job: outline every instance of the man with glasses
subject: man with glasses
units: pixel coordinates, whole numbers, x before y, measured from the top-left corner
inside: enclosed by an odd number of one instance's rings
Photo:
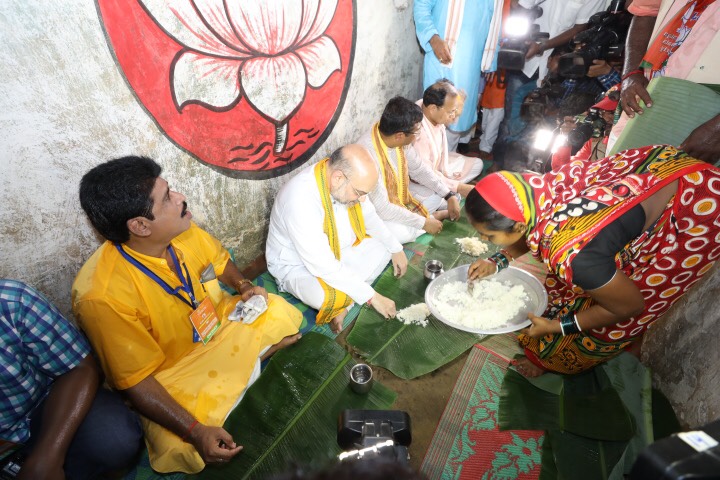
[[[475,187],[467,183],[482,173],[483,163],[480,158],[469,157],[449,151],[447,137],[446,126],[452,123],[462,110],[464,105],[465,95],[457,90],[450,80],[441,79],[426,89],[421,100],[417,102],[423,113],[421,127],[412,146],[417,154],[451,190],[464,197]],[[411,180],[410,191],[429,210],[443,210],[448,208],[446,201],[430,189]]]
[[[330,157],[303,171],[293,178],[280,189],[272,209],[266,251],[268,270],[276,278],[280,290],[288,292],[319,312],[315,320],[319,324],[329,323],[335,333],[341,332],[349,307],[354,303],[370,305],[386,318],[394,317],[396,310],[394,302],[374,291],[370,284],[384,269],[391,259],[396,276],[402,276],[407,268],[407,260],[402,247],[378,216],[372,203],[366,200],[378,183],[378,172],[367,150],[359,145],[349,145],[335,151]]]
[[[448,186],[444,184],[434,171],[419,158],[411,145],[420,132],[423,115],[421,108],[410,100],[400,97],[394,97],[387,104],[378,123],[373,126],[370,131],[358,140],[358,144],[367,148],[376,163],[380,176],[377,188],[370,194],[370,198],[375,207],[380,218],[384,220],[388,228],[402,244],[413,241],[425,231],[434,235],[442,229],[442,219],[449,218],[453,220],[459,218],[459,202]],[[447,210],[428,209],[411,194],[409,186],[411,180],[425,187],[434,194],[447,201]]]

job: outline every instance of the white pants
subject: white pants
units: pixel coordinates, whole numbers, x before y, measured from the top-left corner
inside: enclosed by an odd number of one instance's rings
[[[502,108],[487,109],[483,109],[482,122],[482,133],[480,139],[479,150],[490,153],[499,133],[500,125],[505,115],[505,110],[503,106]]]
[[[471,140],[474,133],[474,126],[468,130],[464,132],[456,132],[447,128],[446,130],[446,134],[449,152],[455,152],[457,149],[458,143],[467,143]]]
[[[356,276],[367,283],[372,283],[386,267],[390,259],[391,255],[380,241],[373,238],[366,238],[357,246],[341,250],[341,263],[347,268],[355,272]],[[296,297],[311,308],[320,309],[325,299],[325,293],[318,280],[303,265],[291,267],[282,280],[278,279],[282,289]]]

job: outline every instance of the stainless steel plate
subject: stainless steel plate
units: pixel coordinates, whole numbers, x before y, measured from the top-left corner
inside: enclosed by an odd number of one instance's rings
[[[522,285],[528,297],[523,309],[504,326],[493,329],[474,329],[451,322],[443,318],[436,308],[434,300],[440,289],[449,282],[461,281],[466,282],[469,265],[462,265],[445,272],[429,284],[425,292],[425,302],[434,317],[451,327],[468,332],[484,334],[499,334],[518,330],[532,324],[527,318],[527,313],[531,312],[539,316],[545,311],[547,304],[547,294],[545,288],[539,280],[528,272],[515,267],[509,267],[492,276],[487,277],[481,281],[489,279],[497,280],[504,283],[509,283],[513,286]]]

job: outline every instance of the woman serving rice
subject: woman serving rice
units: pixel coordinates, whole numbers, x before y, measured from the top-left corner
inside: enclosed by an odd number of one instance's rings
[[[471,222],[482,238],[506,249],[486,260],[481,259],[471,265],[468,274],[470,279],[486,276],[508,265],[510,260],[529,251],[546,265],[548,272],[545,282],[549,303],[543,317],[528,314],[533,324],[518,337],[527,357],[518,361],[518,370],[527,376],[536,376],[548,371],[566,374],[579,373],[609,359],[639,343],[646,329],[673,305],[704,274],[709,271],[720,252],[720,170],[669,146],[652,146],[623,152],[596,162],[575,161],[544,175],[507,172],[494,173],[482,179],[467,197],[465,208]]]

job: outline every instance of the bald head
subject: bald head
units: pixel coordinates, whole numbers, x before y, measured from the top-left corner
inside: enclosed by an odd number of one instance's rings
[[[378,171],[375,162],[368,151],[362,145],[350,144],[337,150],[331,155],[329,165],[331,171],[341,172],[347,179],[352,181],[355,189],[367,192],[372,191],[376,186],[378,179]]]

